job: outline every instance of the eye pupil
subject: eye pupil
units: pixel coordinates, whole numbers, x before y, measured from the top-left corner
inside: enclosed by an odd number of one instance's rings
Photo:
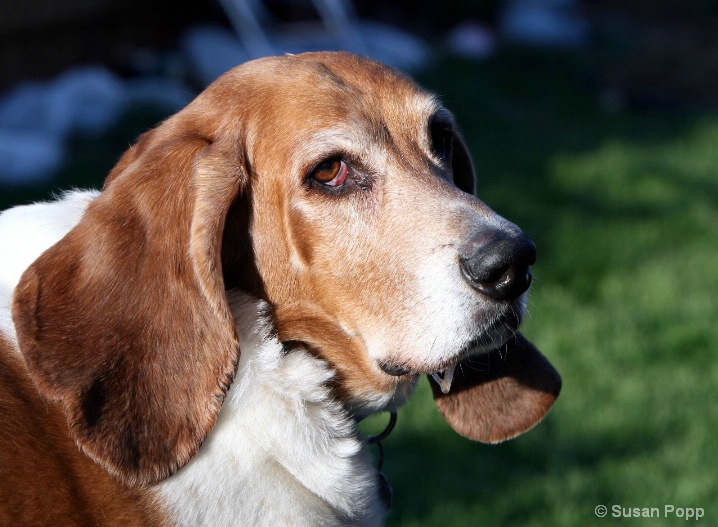
[[[334,179],[339,173],[341,169],[341,160],[331,160],[323,163],[316,169],[313,175],[314,179],[322,183],[328,183]]]
[[[347,164],[340,159],[330,159],[320,164],[311,174],[311,178],[322,185],[330,187],[338,187],[342,186],[348,177],[349,171]]]

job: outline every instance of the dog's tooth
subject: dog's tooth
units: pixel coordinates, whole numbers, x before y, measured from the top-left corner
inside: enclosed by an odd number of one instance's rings
[[[452,385],[454,375],[456,367],[456,364],[446,369],[444,375],[444,387],[442,387],[442,393],[448,393]]]
[[[452,383],[456,365],[452,365],[446,369],[431,374],[432,378],[436,381],[440,388],[443,394],[448,394],[450,390]]]

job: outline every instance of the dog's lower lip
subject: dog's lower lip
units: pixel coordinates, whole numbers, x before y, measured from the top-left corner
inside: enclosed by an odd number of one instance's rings
[[[423,374],[433,375],[438,374],[443,377],[445,371],[453,368],[463,360],[474,355],[479,355],[500,348],[518,326],[520,321],[516,313],[512,313],[503,315],[498,318],[476,338],[463,347],[460,352],[456,354],[452,360],[441,365],[434,369],[423,369],[419,371],[411,370],[401,365],[390,362],[379,362],[379,368],[386,374],[393,377],[416,377]],[[499,329],[503,328],[513,328],[510,333],[503,334]]]
[[[379,366],[382,371],[388,375],[395,377],[414,377],[425,374],[432,375],[438,374],[443,375],[446,370],[452,369],[459,363],[458,362],[430,371],[416,371],[410,370],[402,366],[395,364],[383,362],[379,363]]]
[[[385,373],[391,376],[398,377],[411,374],[411,371],[399,365],[382,362],[380,365],[381,370]]]
[[[386,374],[393,377],[415,377],[423,374],[432,375],[439,373],[443,375],[446,370],[453,369],[462,360],[474,354],[480,354],[481,350],[477,353],[477,348],[482,347],[482,339],[477,339],[468,345],[459,353],[455,357],[453,361],[444,364],[433,369],[423,369],[420,371],[411,370],[398,364],[390,362],[379,362],[379,368]],[[500,347],[503,342],[496,343],[496,348]],[[471,353],[473,351],[476,353]]]
[[[452,384],[455,370],[458,364],[458,361],[444,368],[438,369],[436,371],[424,372],[434,380],[444,394],[448,394]],[[421,374],[407,369],[401,366],[387,363],[380,363],[380,367],[383,372],[398,379],[404,378],[411,379],[416,378]]]

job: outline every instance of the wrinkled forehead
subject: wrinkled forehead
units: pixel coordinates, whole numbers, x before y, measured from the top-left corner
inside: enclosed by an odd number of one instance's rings
[[[327,154],[326,149],[335,148],[344,152],[373,150],[378,146],[392,144],[405,151],[427,130],[429,120],[440,106],[436,98],[416,85],[413,81],[382,65],[355,57],[328,58],[322,55],[310,57],[283,57],[262,68],[261,75],[253,97],[257,116],[251,134],[255,140],[251,142],[261,151],[269,149],[276,155],[277,149],[282,148],[288,155],[301,149],[302,156],[319,157]]]
[[[279,77],[270,73],[271,78],[280,84],[278,91],[280,97],[285,97],[289,103],[295,102],[294,108],[310,110],[314,107],[324,107],[328,112],[343,113],[362,112],[364,118],[381,115],[387,123],[399,122],[411,119],[416,112],[431,111],[436,105],[435,98],[423,90],[410,79],[402,74],[382,64],[353,55],[335,54],[304,54],[306,55],[285,57],[288,66]]]

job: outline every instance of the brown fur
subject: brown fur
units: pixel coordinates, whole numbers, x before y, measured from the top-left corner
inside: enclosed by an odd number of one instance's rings
[[[43,401],[29,377],[18,353],[0,335],[0,448],[0,526],[65,527],[158,527],[167,525],[149,495],[140,489],[129,489],[110,476],[100,467],[80,452],[71,438],[60,405]]]
[[[439,103],[406,78],[378,64],[346,54],[309,54],[273,58],[247,63],[220,78],[185,109],[139,139],[112,171],[101,194],[89,207],[80,223],[29,267],[16,290],[12,309],[19,343],[30,377],[50,406],[44,407],[38,398],[12,401],[9,413],[34,421],[18,433],[64,443],[57,456],[83,461],[64,434],[71,436],[84,453],[124,484],[137,488],[167,477],[194,457],[213,425],[235,371],[240,352],[225,289],[237,287],[270,303],[281,340],[301,340],[336,369],[335,395],[349,404],[394,391],[398,380],[382,372],[369,354],[367,341],[380,328],[402,328],[413,315],[418,281],[414,272],[426,258],[416,247],[440,248],[461,243],[481,218],[493,218],[492,211],[472,195],[474,177],[470,158],[458,133],[452,134],[453,162],[449,167],[436,162],[426,130],[440,108]],[[488,383],[471,375],[463,377],[464,391],[437,400],[451,424],[475,438],[495,441],[517,434],[541,418],[555,398],[560,380],[553,369],[544,368],[533,347],[524,344],[496,373],[505,380],[518,371],[517,383]],[[334,197],[310,187],[307,175],[330,155],[347,155],[358,176],[352,179],[353,191]],[[386,345],[410,350],[415,333],[393,331]],[[23,394],[30,389],[20,363],[5,378],[10,390],[21,381]],[[96,467],[84,461],[89,474],[78,485],[97,480],[121,488]],[[508,411],[483,412],[493,404],[502,409],[507,395],[523,402]],[[547,382],[524,382],[535,365]],[[27,478],[43,476],[30,457]],[[64,477],[56,471],[46,477],[53,485]],[[45,455],[54,455],[54,446],[38,445]],[[61,407],[70,425],[67,430],[59,414]],[[51,410],[52,421],[35,421]],[[417,356],[416,371],[428,371]],[[488,386],[499,386],[498,397]]]
[[[164,478],[193,457],[212,426],[236,369],[237,347],[232,318],[224,297],[218,243],[226,212],[239,185],[240,173],[230,170],[213,177],[220,165],[208,140],[196,134],[164,136],[161,129],[142,139],[149,144],[140,163],[130,163],[89,207],[82,222],[27,270],[15,293],[14,315],[19,341],[30,373],[44,397],[63,402],[72,434],[84,452],[128,484],[148,483]]]

